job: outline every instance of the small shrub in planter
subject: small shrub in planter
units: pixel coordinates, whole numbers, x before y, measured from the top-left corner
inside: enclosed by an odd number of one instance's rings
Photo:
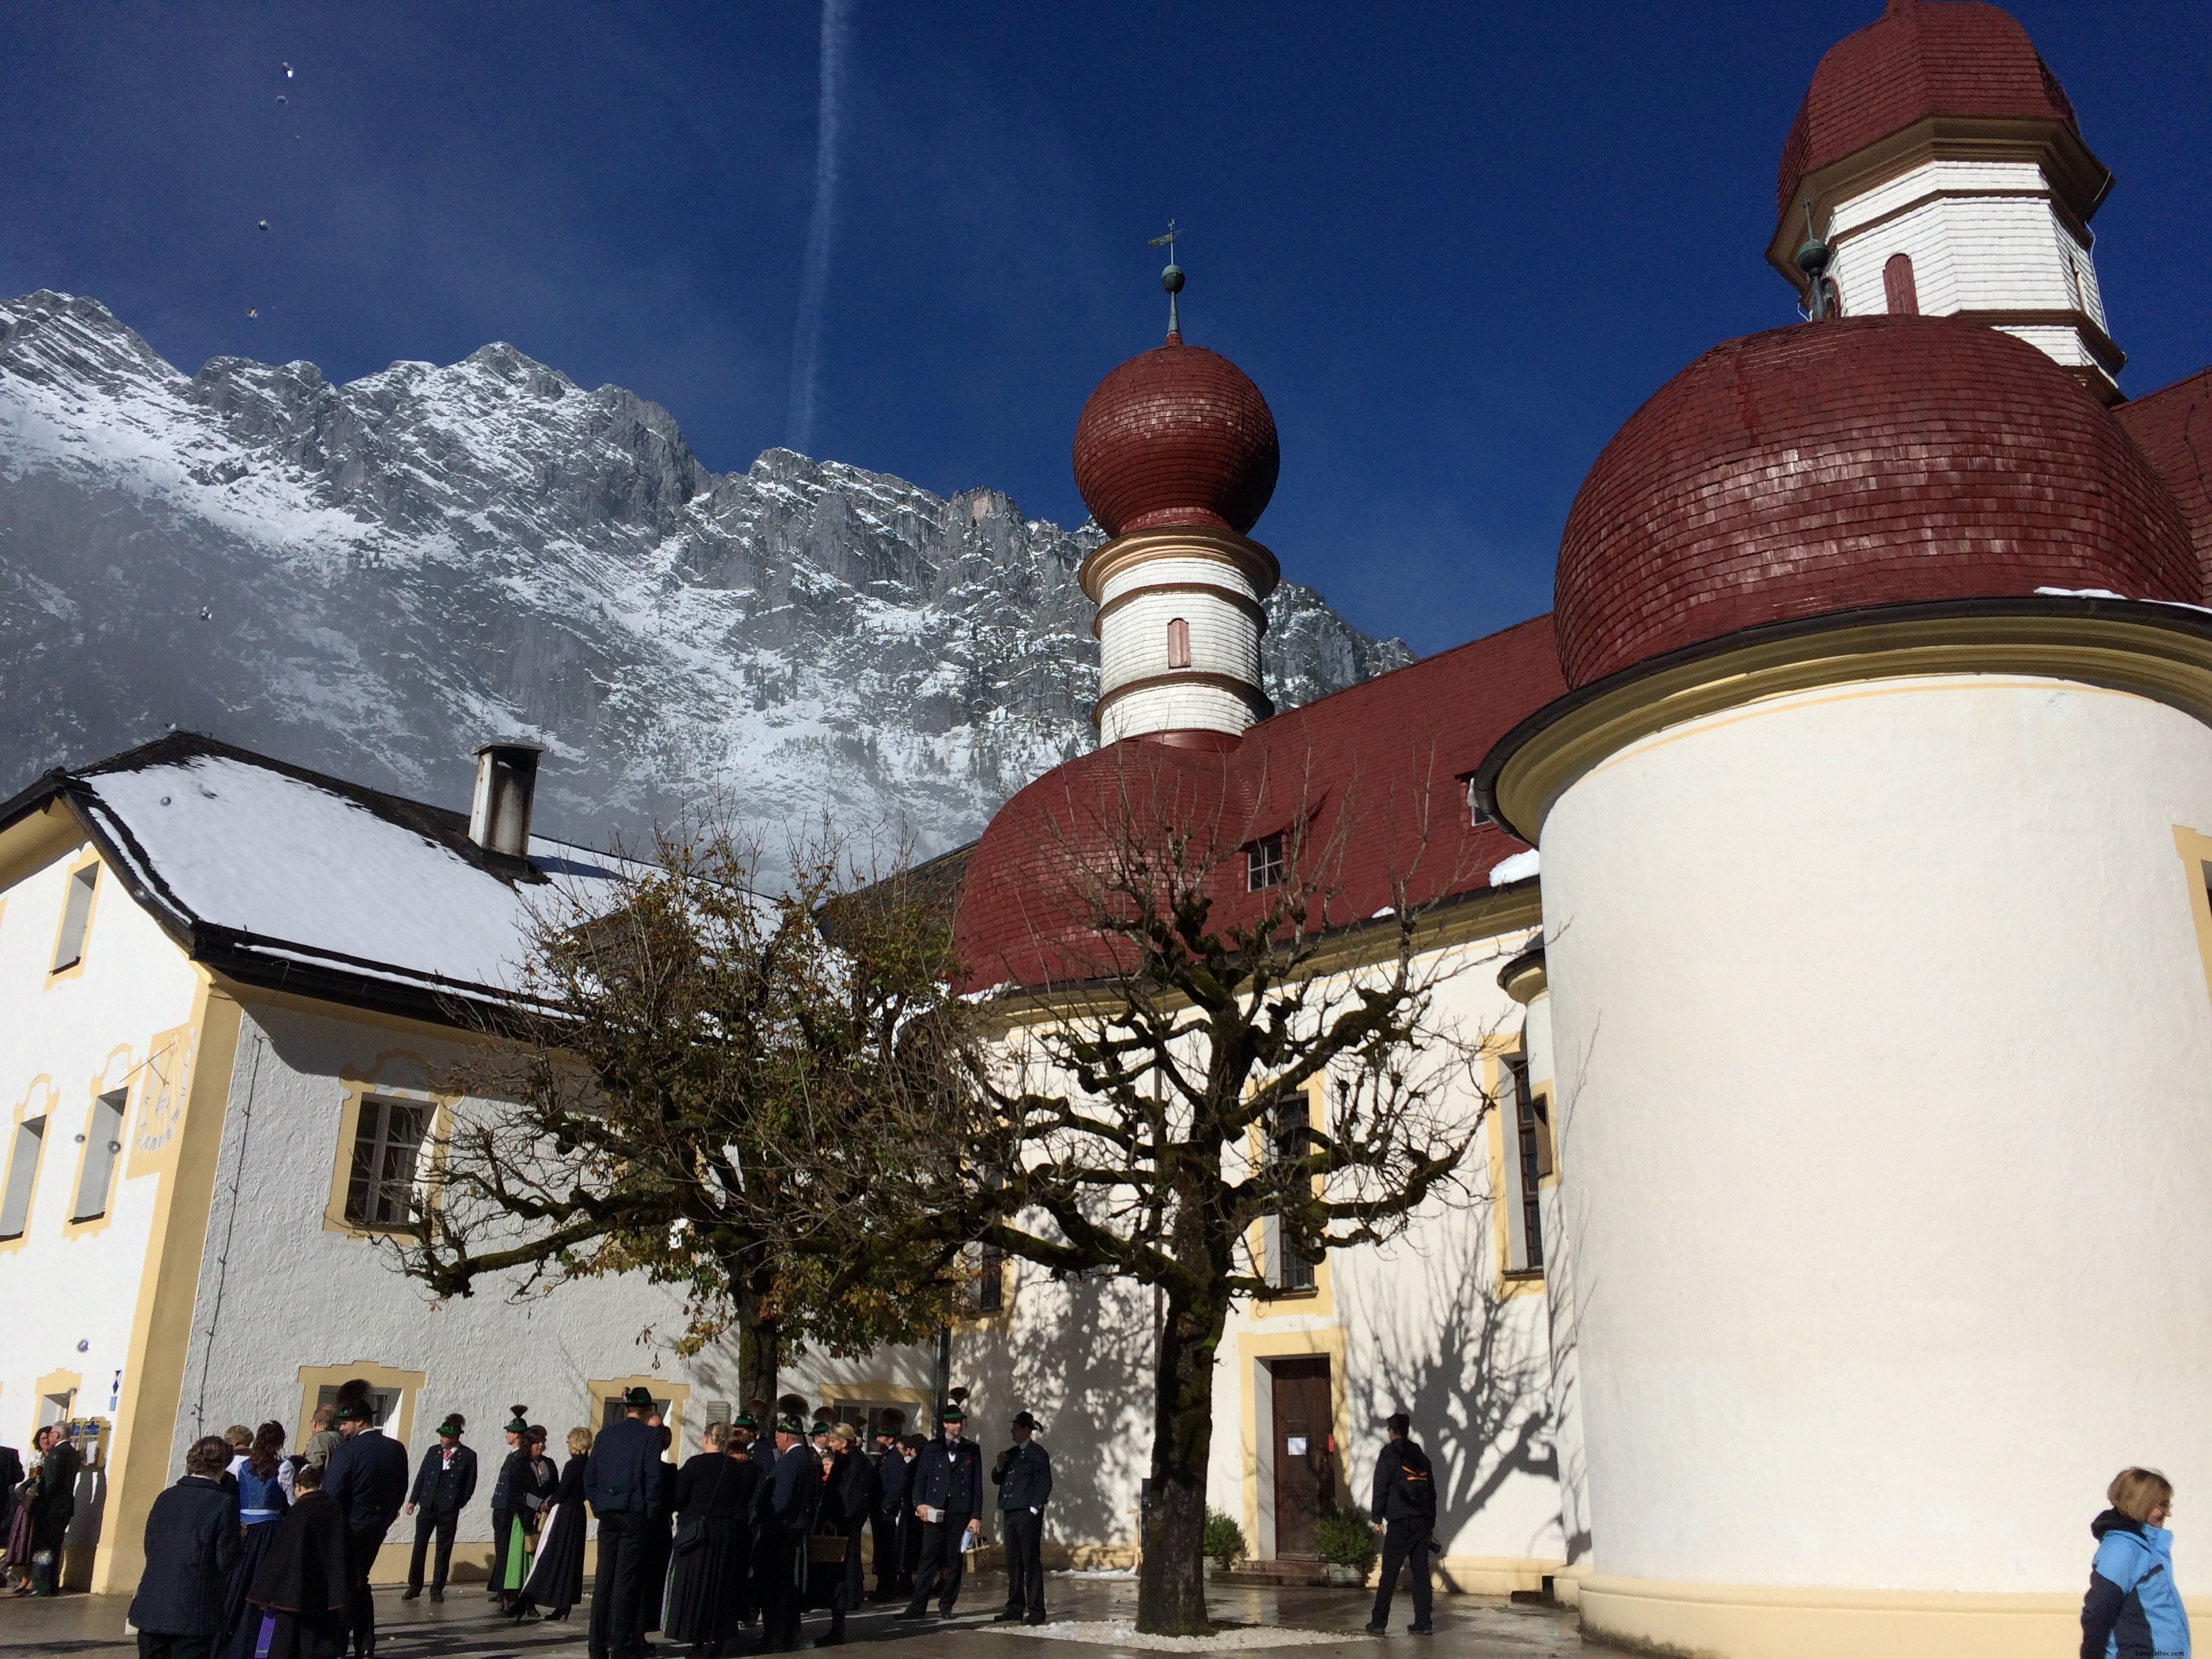
[[[1203,1537],[1202,1554],[1224,1570],[1247,1553],[1247,1544],[1239,1522],[1230,1515],[1210,1507],[1206,1510]]]
[[[1346,1582],[1364,1583],[1378,1553],[1375,1539],[1364,1516],[1352,1511],[1329,1510],[1318,1517],[1316,1526],[1316,1550],[1324,1563],[1346,1570]]]

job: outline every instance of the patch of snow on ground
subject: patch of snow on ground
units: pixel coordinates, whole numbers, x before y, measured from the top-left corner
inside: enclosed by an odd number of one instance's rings
[[[1194,1653],[1210,1653],[1292,1646],[1334,1645],[1353,1638],[1352,1632],[1282,1627],[1244,1626],[1222,1630],[1206,1637],[1172,1637],[1139,1633],[1133,1620],[1059,1620],[1038,1626],[1010,1624],[992,1628],[999,1632],[1036,1638],[1076,1642],[1144,1650]]]

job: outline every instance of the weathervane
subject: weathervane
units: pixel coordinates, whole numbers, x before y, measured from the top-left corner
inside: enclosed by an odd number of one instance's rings
[[[1150,239],[1147,246],[1167,248],[1169,262],[1161,274],[1161,284],[1170,299],[1170,322],[1168,339],[1180,343],[1180,327],[1176,298],[1184,285],[1184,273],[1176,259],[1175,243],[1179,232],[1176,222],[1171,217],[1166,234]]]

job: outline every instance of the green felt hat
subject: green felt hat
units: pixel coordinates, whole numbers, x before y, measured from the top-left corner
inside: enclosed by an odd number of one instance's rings
[[[337,1421],[373,1421],[374,1413],[369,1404],[364,1401],[355,1400],[338,1404],[333,1416]]]
[[[787,1415],[777,1419],[775,1425],[775,1432],[788,1434],[805,1438],[809,1431],[803,1421],[797,1417]]]
[[[731,1427],[757,1431],[757,1423],[753,1414],[748,1412],[741,1412],[732,1419]]]
[[[435,1432],[440,1437],[460,1437],[464,1431],[465,1419],[458,1414],[448,1415],[438,1427]]]
[[[642,1408],[650,1410],[657,1404],[653,1396],[648,1389],[642,1387],[632,1387],[625,1392],[623,1401],[624,1407],[630,1409]]]
[[[962,1406],[955,1401],[947,1404],[939,1413],[940,1423],[964,1423],[965,1412]]]

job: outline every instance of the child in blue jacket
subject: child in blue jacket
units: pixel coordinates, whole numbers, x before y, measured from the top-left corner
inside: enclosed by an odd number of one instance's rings
[[[2187,1659],[2191,1650],[2188,1621],[2171,1566],[2171,1533],[2165,1525],[2172,1509],[2172,1486],[2156,1471],[2131,1467],[2115,1477],[2107,1492],[2110,1506],[2091,1525],[2099,1545],[2081,1616],[2083,1635],[2080,1659]]]

